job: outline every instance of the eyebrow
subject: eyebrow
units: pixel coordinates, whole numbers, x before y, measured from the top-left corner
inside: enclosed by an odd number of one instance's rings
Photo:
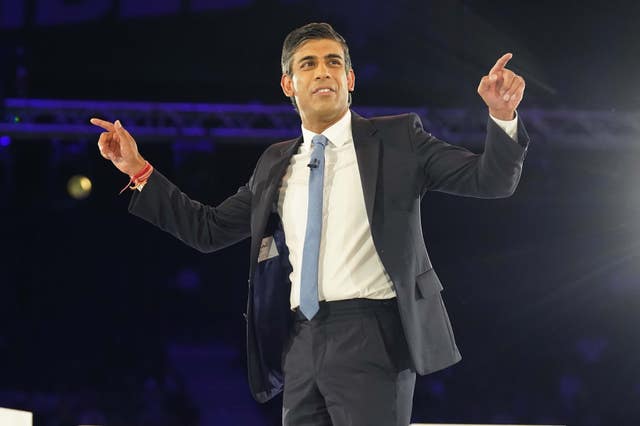
[[[331,53],[324,56],[325,59],[338,59],[343,60],[342,56],[340,54],[332,53]],[[308,55],[298,60],[298,63],[301,63],[307,60],[310,60],[317,59],[317,56],[312,55]]]

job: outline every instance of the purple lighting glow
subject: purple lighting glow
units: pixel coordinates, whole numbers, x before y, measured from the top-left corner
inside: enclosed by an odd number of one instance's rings
[[[0,147],[7,147],[11,144],[11,140],[10,136],[0,136]]]

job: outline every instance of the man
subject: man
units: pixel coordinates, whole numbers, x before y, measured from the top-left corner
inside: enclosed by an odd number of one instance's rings
[[[302,123],[301,137],[272,145],[262,154],[248,183],[215,208],[190,199],[142,158],[131,135],[120,125],[92,118],[92,123],[105,128],[98,142],[101,154],[130,177],[135,189],[129,210],[203,252],[212,252],[251,236],[247,337],[249,380],[253,396],[264,402],[283,390],[283,425],[407,425],[410,421],[415,375],[434,372],[461,360],[440,294],[441,285],[429,261],[421,231],[420,200],[429,189],[469,196],[492,198],[510,196],[517,187],[529,138],[514,113],[524,94],[524,80],[505,67],[512,54],[503,55],[481,81],[477,91],[489,108],[488,130],[484,154],[478,155],[441,141],[425,132],[416,114],[366,119],[348,110],[356,79],[345,40],[327,24],[312,23],[290,32],[283,45],[281,87],[299,113]]]

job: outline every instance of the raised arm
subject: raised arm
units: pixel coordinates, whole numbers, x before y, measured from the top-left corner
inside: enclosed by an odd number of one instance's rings
[[[413,124],[412,138],[416,152],[424,172],[425,180],[422,191],[435,190],[459,195],[486,198],[497,198],[511,195],[518,184],[529,139],[525,129],[520,121],[512,125],[515,129],[515,135],[508,135],[504,126],[492,119],[488,120],[485,148],[482,154],[473,153],[460,146],[451,145],[437,139],[425,132],[419,119],[416,115]],[[511,121],[516,118],[515,112],[524,95],[525,83],[523,78],[506,68],[506,64],[513,57],[510,52],[498,59],[487,75],[483,76],[478,87],[478,93],[488,107],[490,116],[499,120]]]
[[[142,191],[134,191],[129,207],[129,211],[155,225],[179,239],[186,244],[202,252],[211,252],[228,246],[249,236],[252,198],[251,181],[240,187],[237,193],[228,198],[217,206],[209,206],[191,199],[159,172],[154,169]],[[117,169],[132,177],[146,166],[146,162],[139,152],[134,138],[117,120],[113,123],[93,117],[91,123],[106,130],[99,137],[98,145],[101,155],[112,162]]]

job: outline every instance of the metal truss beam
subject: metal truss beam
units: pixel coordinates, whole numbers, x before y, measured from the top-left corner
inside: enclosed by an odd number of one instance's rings
[[[96,141],[98,130],[87,122],[92,117],[102,117],[109,120],[120,119],[139,141],[162,143],[190,140],[207,140],[217,143],[252,143],[267,144],[297,136],[300,132],[299,117],[290,105],[169,103],[157,102],[124,102],[77,100],[6,99],[3,106],[3,119],[0,123],[0,135],[22,140],[70,139],[80,141]],[[640,139],[640,111],[625,112],[523,109],[520,112],[529,131],[536,139],[556,145],[574,148],[604,149],[637,147]],[[482,145],[485,133],[487,116],[486,110],[383,107],[358,107],[353,109],[365,117],[404,113],[410,111],[415,112],[422,118],[425,129],[441,139],[457,144]]]

